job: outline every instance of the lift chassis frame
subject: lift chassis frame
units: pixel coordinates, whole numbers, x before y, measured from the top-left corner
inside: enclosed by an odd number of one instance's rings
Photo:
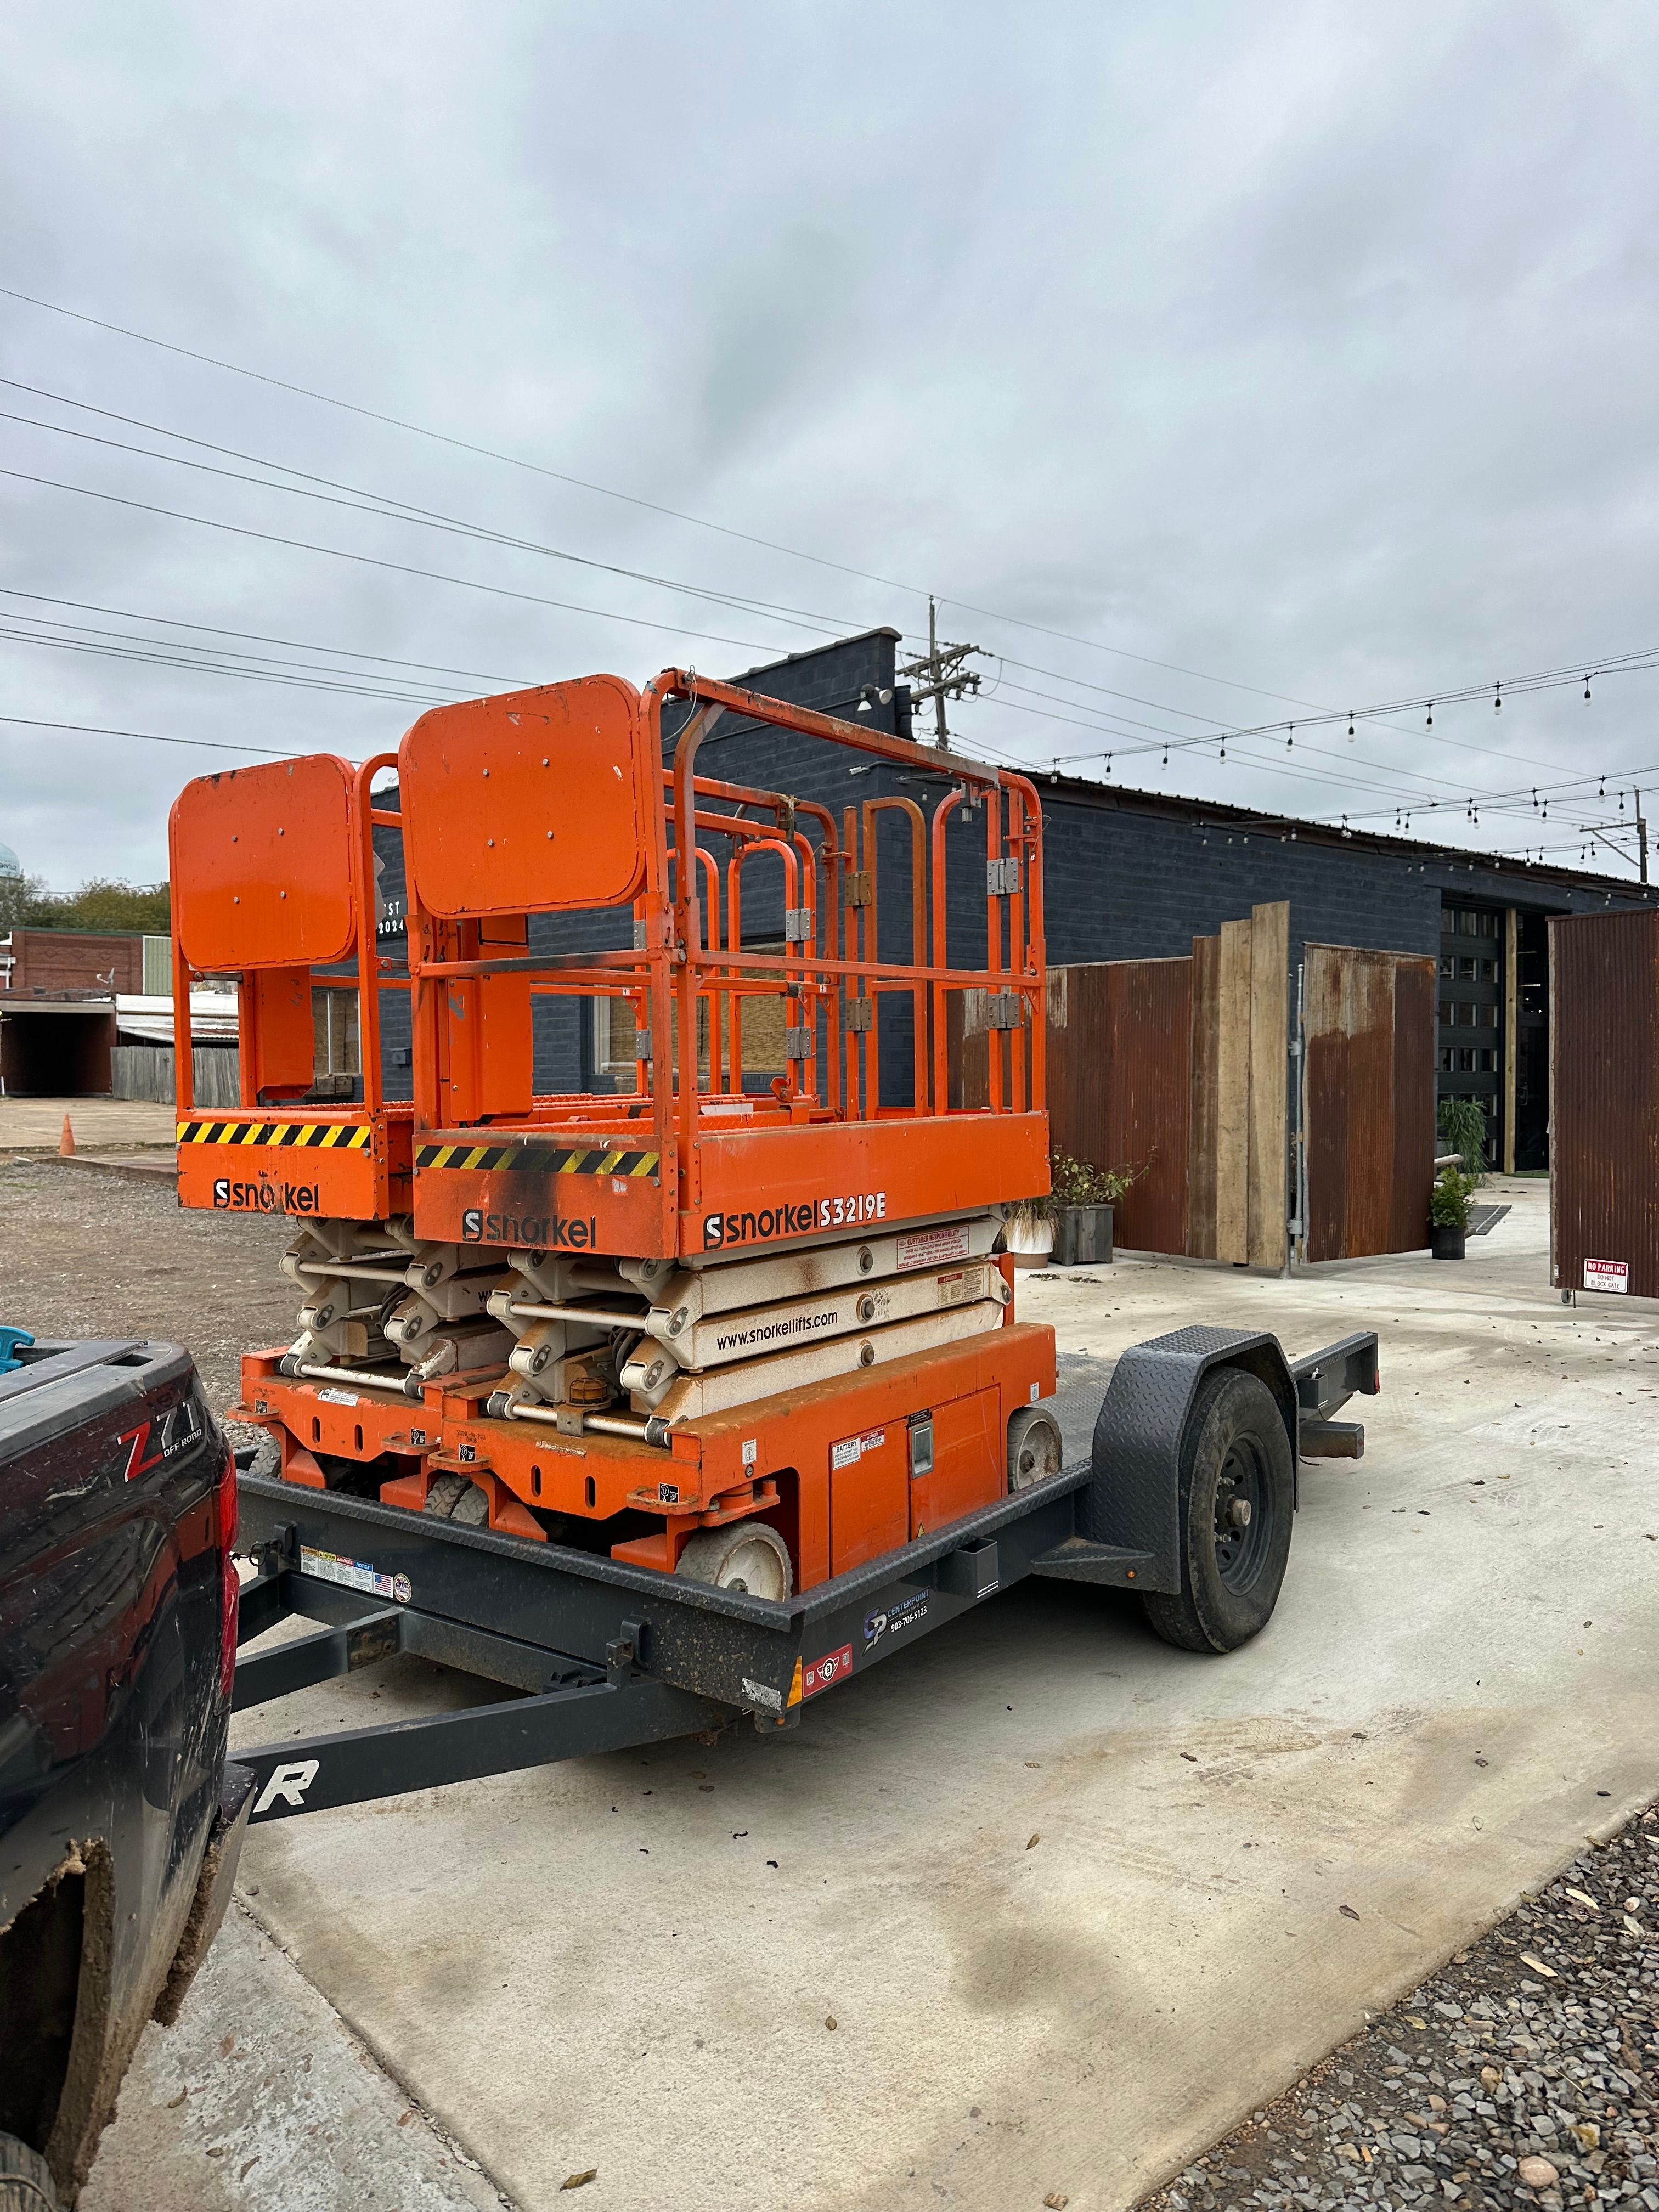
[[[1188,1410],[1206,1373],[1221,1365],[1255,1373],[1274,1390],[1298,1459],[1360,1456],[1364,1431],[1330,1419],[1352,1394],[1377,1391],[1376,1337],[1361,1333],[1291,1363],[1272,1335],[1194,1327],[1133,1348],[1119,1360],[1097,1419],[1090,1458],[781,1603],[564,1547],[431,1519],[395,1506],[243,1473],[240,1528],[257,1571],[242,1588],[239,1641],[245,1646],[284,1620],[314,1622],[312,1632],[238,1658],[234,1708],[257,1707],[404,1652],[505,1686],[503,1700],[307,1738],[293,1736],[234,1755],[257,1774],[252,1818],[256,1823],[729,1726],[747,1717],[763,1733],[796,1724],[811,1700],[1031,1574],[1151,1592],[1180,1587],[1177,1474]]]

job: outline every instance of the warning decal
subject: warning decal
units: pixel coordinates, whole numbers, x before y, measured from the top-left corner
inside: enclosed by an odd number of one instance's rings
[[[1587,1290],[1626,1294],[1628,1291],[1628,1264],[1623,1261],[1586,1257],[1583,1267],[1583,1287]]]

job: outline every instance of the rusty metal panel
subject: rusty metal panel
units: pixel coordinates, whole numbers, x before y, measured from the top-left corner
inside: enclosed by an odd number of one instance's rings
[[[1602,1285],[1622,1279],[1630,1295],[1659,1297],[1659,913],[1627,912],[1550,920],[1550,974],[1552,1279],[1564,1290],[1585,1290],[1587,1261],[1623,1265],[1625,1276],[1591,1272]]]
[[[1304,1256],[1312,1261],[1421,1249],[1427,1241],[1427,1212],[1433,1153],[1434,963],[1426,957],[1310,944],[1305,947],[1304,975],[1304,1116],[1308,1211]]]
[[[1047,1097],[1054,1150],[1106,1168],[1146,1168],[1115,1214],[1114,1241],[1129,1249],[1182,1253],[1186,1248],[1191,1013],[1191,960],[1174,959],[1080,964],[1049,972]]]
[[[1436,980],[1431,962],[1402,959],[1395,964],[1394,1029],[1394,1181],[1389,1251],[1407,1251],[1421,1248],[1434,1176],[1435,1137],[1435,1044],[1437,1034]]]

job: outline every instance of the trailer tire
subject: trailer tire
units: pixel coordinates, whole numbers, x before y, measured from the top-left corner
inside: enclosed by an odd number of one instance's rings
[[[1060,1426],[1052,1413],[1042,1408],[1027,1406],[1016,1410],[1008,1423],[1007,1489],[1010,1495],[1017,1494],[1061,1470],[1064,1450]]]
[[[14,2136],[0,2132],[0,2212],[60,2212],[61,2202],[51,2172],[44,2158]]]
[[[1294,1468],[1283,1413],[1272,1391],[1256,1376],[1235,1368],[1219,1368],[1207,1375],[1194,1399],[1184,1430],[1178,1477],[1181,1583],[1178,1594],[1144,1594],[1142,1603],[1151,1627],[1165,1641],[1182,1649],[1219,1654],[1237,1649],[1260,1632],[1272,1615],[1283,1580],[1291,1539],[1294,1495]]]
[[[698,1531],[683,1547],[675,1572],[687,1578],[781,1601],[791,1595],[793,1583],[791,1559],[782,1538],[767,1523],[751,1519],[734,1522],[716,1528]]]

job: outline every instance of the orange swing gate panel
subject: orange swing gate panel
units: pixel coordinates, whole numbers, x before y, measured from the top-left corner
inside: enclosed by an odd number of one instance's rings
[[[183,1205],[210,1210],[375,1221],[410,1207],[411,1106],[386,1106],[380,1085],[378,997],[380,981],[374,923],[368,778],[386,759],[358,770],[332,756],[317,755],[196,779],[176,800],[170,821],[179,1194]],[[240,1103],[236,1111],[195,1108],[188,993],[192,976],[230,976],[238,987]],[[345,999],[353,985],[363,1098],[343,1104],[317,1092],[315,992],[328,989]]]
[[[882,960],[859,893],[874,880],[878,802],[837,822],[822,805],[700,774],[697,747],[725,713],[939,775],[938,756],[853,724],[670,670],[641,694],[617,678],[592,678],[433,711],[412,727],[400,753],[414,1002],[416,1236],[499,1270],[488,1311],[512,1339],[501,1370],[428,1386],[418,1431],[437,1445],[380,1496],[720,1582],[738,1571],[805,1588],[1004,1493],[1011,1421],[1054,1385],[1052,1332],[1013,1322],[1012,1270],[994,1250],[1003,1207],[1045,1191],[1040,806],[1025,780],[955,760],[930,823],[911,802],[910,957]],[[528,1040],[537,1000],[603,1003],[633,1027],[631,1068],[616,1091],[535,1095]],[[984,959],[969,967],[947,960],[946,833],[957,809],[984,821]],[[945,1030],[966,993],[977,994],[994,1031],[988,1106],[949,1105]],[[319,1439],[345,1425],[363,1455],[410,1449],[408,1406],[363,1399],[343,1424],[311,1409]],[[913,1025],[911,1095],[882,1096],[879,1024],[903,1009]],[[782,896],[781,943],[744,927],[746,878]],[[686,702],[671,763],[664,762],[663,708]]]

